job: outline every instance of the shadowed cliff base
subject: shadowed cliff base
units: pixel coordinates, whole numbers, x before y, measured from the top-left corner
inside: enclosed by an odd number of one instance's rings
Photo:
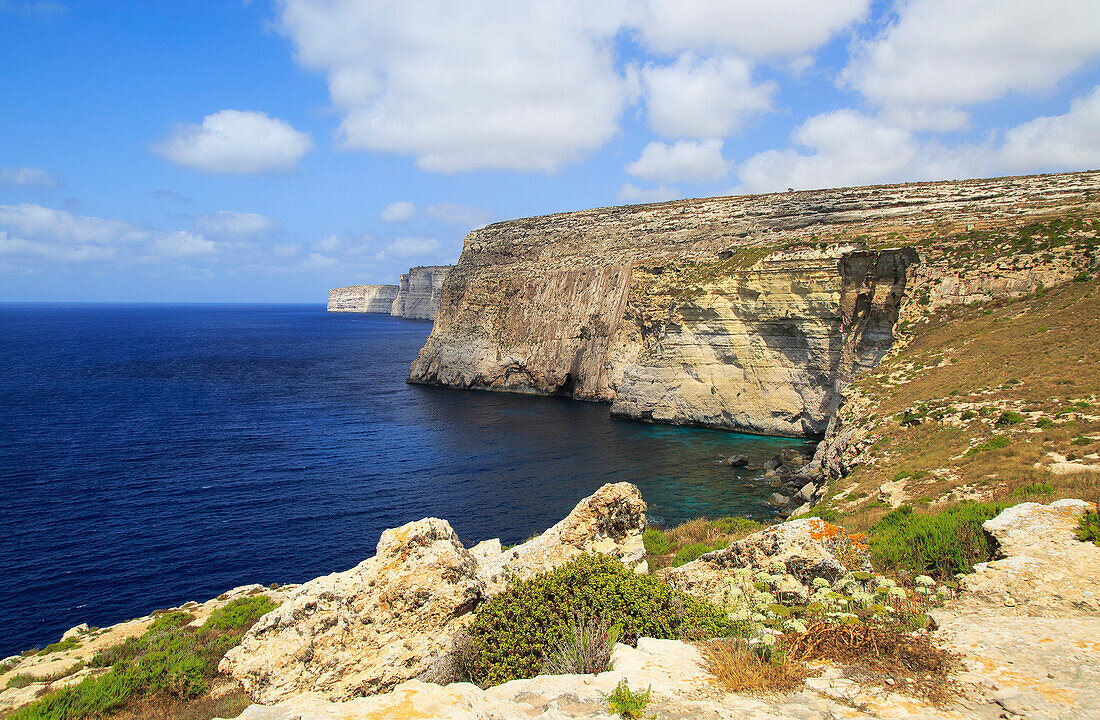
[[[848,382],[878,363],[894,344],[899,321],[914,310],[1016,297],[1067,281],[1094,261],[1074,251],[1073,237],[1054,249],[990,244],[990,233],[1065,217],[1088,223],[1099,214],[1100,173],[1094,172],[793,192],[598,209],[497,223],[467,235],[462,256],[444,284],[434,330],[411,368],[409,382],[453,387],[564,396],[611,403],[613,415],[630,419],[817,439],[825,433]]]

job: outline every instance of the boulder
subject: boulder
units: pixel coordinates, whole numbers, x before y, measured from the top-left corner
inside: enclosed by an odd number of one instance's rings
[[[740,454],[734,454],[720,461],[722,464],[733,467],[746,467],[749,463],[749,459],[747,456]]]
[[[256,702],[270,703],[307,692],[333,701],[384,692],[403,682],[429,672],[452,651],[454,634],[473,618],[472,612],[481,601],[507,588],[509,583],[551,570],[584,553],[609,554],[641,572],[647,571],[642,536],[646,525],[645,504],[636,486],[626,482],[606,485],[584,500],[562,521],[530,541],[503,552],[498,539],[484,541],[466,550],[446,520],[428,518],[383,532],[375,555],[352,569],[309,581],[292,592],[283,604],[259,620],[238,646],[227,653],[219,668],[238,679]]]
[[[593,553],[611,555],[640,572],[647,571],[642,537],[646,526],[646,506],[637,487],[627,482],[603,485],[597,492],[581,501],[567,517],[537,537],[502,553],[479,564],[479,575],[486,585],[486,594],[492,596],[502,591],[514,580],[525,579],[561,566],[577,555]]]
[[[383,532],[375,555],[352,569],[311,580],[295,590],[281,606],[264,616],[224,658],[219,668],[239,680],[254,700],[267,704],[309,691],[337,700],[384,691],[419,674],[425,667],[426,658],[447,651],[454,629],[482,597],[485,587],[477,572],[477,563],[446,521],[430,517]]]
[[[773,493],[767,500],[768,504],[777,507],[781,507],[786,506],[790,499],[790,498],[779,493]]]
[[[814,578],[821,577],[832,583],[848,574],[849,570],[838,557],[841,550],[859,553],[854,547],[843,529],[817,518],[805,518],[791,521],[769,527],[732,543],[724,549],[714,551],[677,568],[661,570],[660,577],[674,587],[700,597],[712,598],[725,589],[726,580],[738,567],[771,572],[778,563],[803,586],[791,589],[804,596]],[[851,569],[865,569],[861,558],[860,567]]]

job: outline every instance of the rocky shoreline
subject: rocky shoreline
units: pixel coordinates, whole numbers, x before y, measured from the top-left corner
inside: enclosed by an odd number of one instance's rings
[[[800,690],[769,699],[728,692],[715,680],[698,645],[684,640],[638,639],[636,646],[615,645],[610,670],[592,675],[544,675],[483,689],[468,683],[436,684],[457,635],[472,619],[475,608],[515,584],[590,553],[609,555],[636,572],[645,573],[645,504],[632,484],[606,485],[577,506],[564,521],[522,545],[507,549],[491,539],[466,549],[445,520],[428,518],[385,532],[376,555],[350,570],[279,589],[245,586],[203,604],[189,603],[174,610],[188,612],[196,625],[236,598],[267,594],[278,602],[224,658],[220,669],[243,684],[256,703],[239,716],[245,720],[409,718],[608,718],[606,696],[622,681],[652,690],[650,712],[661,718],[935,718],[1031,718],[1043,720],[1096,718],[1100,691],[1100,546],[1077,540],[1073,528],[1091,505],[1078,500],[1015,505],[984,524],[1002,556],[960,578],[960,597],[931,612],[939,629],[932,635],[961,659],[957,694],[948,704],[934,704],[835,664],[821,663]],[[774,525],[686,564],[659,572],[663,580],[695,596],[715,597],[738,571],[785,573],[792,596],[808,597],[820,582],[836,584],[862,571],[846,552],[846,535],[816,517]],[[86,668],[54,681],[49,673],[144,632],[159,614],[100,630],[77,626],[65,638],[79,638],[79,647],[5,659],[0,708],[16,709],[43,693],[70,686],[105,669]],[[9,685],[13,676],[42,678],[17,688]]]

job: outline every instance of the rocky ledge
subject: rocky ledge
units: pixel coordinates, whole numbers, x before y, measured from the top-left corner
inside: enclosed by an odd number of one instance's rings
[[[984,526],[1000,543],[1005,557],[980,567],[963,579],[964,592],[958,601],[935,613],[938,639],[961,657],[960,696],[948,706],[939,706],[861,681],[841,667],[823,664],[799,691],[766,700],[727,692],[710,673],[698,648],[687,642],[641,638],[635,647],[616,645],[611,670],[599,674],[542,676],[482,689],[467,683],[437,685],[412,678],[374,696],[341,700],[351,685],[296,683],[294,689],[259,694],[284,698],[272,705],[252,705],[240,717],[244,720],[371,720],[385,718],[441,718],[495,720],[507,718],[610,718],[606,698],[622,680],[634,689],[651,688],[647,714],[660,718],[753,718],[757,720],[911,719],[942,720],[976,719],[1083,720],[1096,717],[1100,701],[1100,547],[1075,540],[1073,530],[1087,503],[1061,500],[1048,506],[1029,503],[1011,508]],[[691,591],[710,595],[716,582],[738,568],[773,568],[779,562],[801,583],[850,573],[836,554],[836,528],[814,518],[776,525],[665,574],[669,580]],[[491,585],[480,572],[479,556],[502,560],[493,544],[477,546],[463,556],[443,521],[426,520],[389,533],[371,567],[395,569],[395,559],[419,557],[430,567],[444,556],[462,572],[451,574],[439,592],[447,606],[465,602]],[[640,525],[634,513],[641,501],[624,485],[606,487],[584,503],[580,514],[596,523],[564,525],[506,556],[536,558],[557,541],[574,550],[613,543],[613,551],[629,562]],[[329,577],[304,585],[283,607],[270,614],[304,639],[310,634],[355,633],[392,615],[352,616],[357,603],[346,596],[346,585]],[[402,585],[405,595],[389,597],[392,605],[426,604],[404,581],[410,574],[398,568],[391,581]],[[382,593],[391,580],[376,571],[360,574],[366,593]],[[274,621],[264,621],[254,629],[252,650],[242,649],[237,656],[253,653]],[[331,680],[346,671],[361,679],[359,670],[332,664],[325,671]],[[320,602],[348,608],[339,619],[318,609]],[[410,677],[424,665],[414,661],[403,674]],[[606,509],[617,519],[602,523],[596,518]],[[392,645],[407,649],[402,637],[393,637]],[[441,554],[429,549],[439,542],[447,548]],[[359,655],[379,652],[365,645]],[[453,620],[436,629],[442,636]]]

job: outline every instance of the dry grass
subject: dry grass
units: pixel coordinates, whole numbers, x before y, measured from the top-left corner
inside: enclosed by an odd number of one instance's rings
[[[888,684],[891,689],[941,705],[957,696],[957,690],[953,677],[959,666],[958,657],[936,645],[927,633],[907,634],[896,629],[860,624],[814,623],[803,634],[784,637],[786,653],[791,660],[804,661],[824,660],[850,667],[850,677],[877,685]]]
[[[647,535],[658,535],[647,544],[648,559],[651,570],[655,570],[695,558],[695,552],[685,558],[681,551],[694,549],[698,552],[706,552],[727,547],[732,542],[743,538],[765,526],[752,520],[738,517],[726,517],[713,520],[704,517],[694,519],[666,531],[653,528],[647,531]]]
[[[721,639],[699,644],[706,659],[708,669],[729,691],[760,696],[773,696],[787,694],[800,688],[806,678],[813,674],[804,664],[785,661],[768,662],[755,652],[743,641],[735,639]]]
[[[978,307],[957,307],[935,314],[900,353],[855,383],[855,388],[875,404],[868,421],[875,441],[871,462],[862,464],[834,488],[838,491],[856,485],[848,498],[829,505],[845,514],[845,526],[864,531],[890,509],[878,500],[881,484],[902,479],[910,503],[918,506],[939,501],[953,502],[966,497],[991,501],[1033,499],[1045,502],[1062,497],[1094,497],[1100,492],[1098,472],[1056,474],[1049,470],[1055,454],[1099,465],[1090,456],[1100,452],[1100,363],[1095,350],[1100,344],[1100,284],[1094,281],[1065,283],[1040,295]],[[1042,497],[1021,497],[1025,485],[1050,485],[1054,490]],[[974,451],[997,435],[1007,439],[1008,446]],[[1021,420],[998,424],[997,419],[1007,411],[1020,414]],[[900,422],[907,411],[913,421]]]
[[[203,696],[189,700],[182,700],[163,693],[146,697],[131,703],[118,712],[110,715],[111,720],[210,720],[214,718],[237,718],[251,702],[247,694],[234,683],[223,687]]]

